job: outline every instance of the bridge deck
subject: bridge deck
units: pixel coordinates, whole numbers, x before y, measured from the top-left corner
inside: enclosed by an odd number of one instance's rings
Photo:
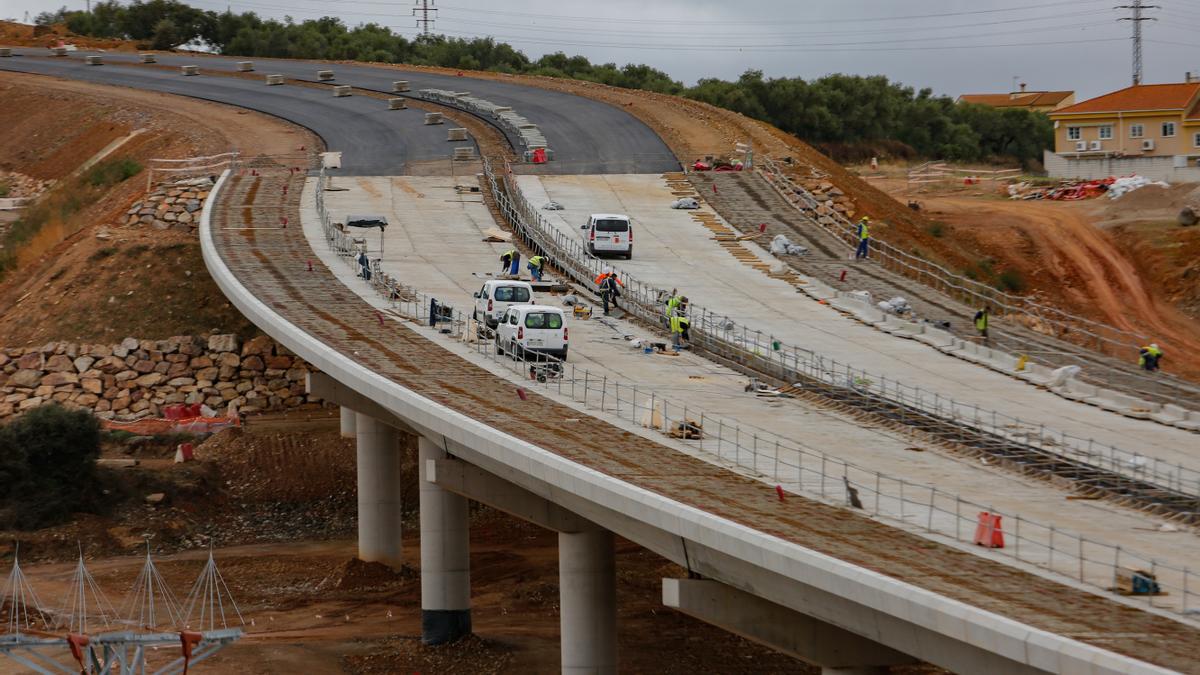
[[[318,260],[298,227],[276,229],[282,214],[297,224],[303,179],[283,172],[255,177],[231,177],[212,219],[217,252],[245,287],[284,318],[336,350],[351,356],[401,386],[497,429],[600,472],[748,527],[1023,623],[1182,672],[1199,672],[1200,630],[905,533],[838,508],[795,497],[781,503],[769,487],[591,418],[576,424],[560,424],[560,420],[580,417],[579,412],[531,392],[525,401],[517,397],[512,384],[452,354],[414,332],[391,322],[381,325],[373,309],[317,262],[317,271],[308,273],[305,262]],[[292,181],[286,203],[280,188],[285,181]]]

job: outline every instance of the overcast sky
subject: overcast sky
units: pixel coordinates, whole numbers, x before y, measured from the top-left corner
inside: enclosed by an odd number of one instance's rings
[[[601,62],[648,63],[689,84],[703,77],[735,78],[746,69],[760,69],[770,76],[818,77],[829,73],[881,74],[915,87],[930,87],[942,94],[1009,91],[1016,77],[1034,89],[1075,89],[1081,99],[1128,85],[1131,78],[1131,23],[1116,20],[1129,11],[1112,9],[1114,4],[1132,4],[1132,0],[839,0],[835,2],[807,0],[525,0],[437,0],[434,31],[462,37],[488,35],[513,44],[532,57],[560,50]],[[1144,82],[1181,81],[1186,70],[1200,73],[1200,0],[1153,0],[1163,8],[1145,12],[1158,20],[1145,22]],[[423,0],[189,0],[192,5],[206,9],[254,11],[266,17],[305,19],[334,14],[350,25],[377,22],[409,36],[417,33],[412,8]],[[62,0],[0,0],[0,17],[17,18],[62,6]],[[86,0],[70,0],[67,6],[83,8]]]

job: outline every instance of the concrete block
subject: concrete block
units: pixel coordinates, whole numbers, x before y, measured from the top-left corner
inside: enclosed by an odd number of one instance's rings
[[[333,97],[346,97],[351,96],[351,85],[341,85],[333,87]]]
[[[242,72],[249,72],[254,70],[253,63],[249,61],[240,61],[242,62],[237,62],[236,67],[237,71]]]
[[[332,81],[334,78],[334,74],[332,70],[321,70],[317,71],[317,81]]]
[[[103,65],[103,57],[96,55],[89,55],[85,57],[85,62],[87,65],[96,66]]]
[[[51,49],[51,54],[56,57],[63,57],[67,56],[68,50],[64,47],[55,47]]]
[[[402,92],[406,92],[410,91],[410,86],[408,81],[394,81],[392,87],[392,91],[397,93]]]
[[[157,63],[157,59],[156,54],[150,53],[142,53],[139,55],[141,63],[150,64]]]
[[[0,57],[12,57],[12,49],[7,47],[0,47]]]
[[[429,125],[434,125],[443,124],[443,117],[442,113],[434,112],[426,113],[424,119],[424,124]]]
[[[181,67],[181,74],[185,76],[194,76],[198,75],[198,66],[194,65],[185,65]]]
[[[448,134],[448,141],[463,141],[467,140],[467,130],[464,128],[451,128],[447,130]]]
[[[474,159],[474,148],[469,146],[467,147],[459,147],[454,149],[453,160],[469,160]]]
[[[1186,421],[1188,418],[1189,411],[1175,404],[1164,404],[1158,412],[1151,414],[1150,418],[1157,422],[1165,424],[1173,424],[1177,422]]]
[[[407,108],[405,99],[397,97],[388,99],[388,106],[390,110],[402,110]]]
[[[266,76],[266,85],[280,85],[284,84],[284,76],[281,74],[271,74]]]

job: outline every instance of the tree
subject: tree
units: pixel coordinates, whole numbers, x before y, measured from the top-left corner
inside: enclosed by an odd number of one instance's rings
[[[162,50],[169,50],[181,43],[179,31],[174,21],[168,18],[164,18],[157,22],[154,28],[152,42],[151,41],[152,48]]]
[[[21,529],[33,529],[60,522],[72,513],[95,503],[100,487],[95,467],[100,445],[99,423],[90,412],[79,410],[67,410],[56,403],[35,408],[0,428],[0,526]]]

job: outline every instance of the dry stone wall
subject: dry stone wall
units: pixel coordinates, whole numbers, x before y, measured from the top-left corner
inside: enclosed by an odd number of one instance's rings
[[[159,185],[147,196],[127,210],[124,225],[128,227],[138,226],[151,227],[161,230],[170,229],[177,229],[189,232],[198,228],[202,206],[210,191],[212,184],[210,178],[195,178]]]
[[[49,402],[58,402],[69,407],[90,409],[102,418],[129,419],[159,416],[163,405],[201,403],[224,415],[232,405],[240,412],[255,412],[320,406],[320,400],[305,394],[305,377],[313,368],[265,335],[242,342],[233,334],[216,334],[208,336],[178,336],[156,341],[127,338],[117,345],[103,345],[54,342],[38,347],[0,350],[0,420]]]

